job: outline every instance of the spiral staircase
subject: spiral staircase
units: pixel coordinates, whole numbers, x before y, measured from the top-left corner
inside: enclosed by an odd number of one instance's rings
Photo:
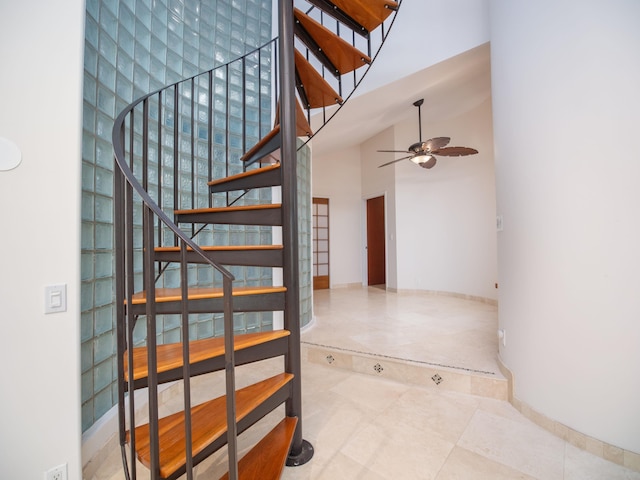
[[[194,466],[226,446],[229,470],[223,479],[279,479],[284,465],[303,465],[313,456],[313,447],[302,438],[301,398],[297,188],[296,151],[314,135],[310,126],[311,115],[321,118],[316,134],[356,89],[386,37],[400,4],[394,0],[309,0],[305,10],[289,0],[282,0],[278,10],[279,38],[237,60],[143,96],[125,108],[115,121],[113,138],[116,166],[114,197],[115,208],[119,434],[125,477],[136,480],[140,464],[149,469],[151,479],[195,478]],[[240,226],[264,233],[280,226],[283,244],[220,244],[215,228],[231,229]],[[242,388],[236,388],[236,367],[276,357],[283,358],[282,372]],[[283,404],[283,419],[239,460],[238,436]],[[284,330],[238,332],[234,317],[251,312],[283,312]],[[196,405],[192,400],[191,379],[195,376],[219,372],[226,394]],[[190,319],[198,315],[212,315],[223,323],[224,336],[196,339]],[[232,273],[244,268],[280,268],[283,282],[237,281]],[[184,410],[161,416],[163,385],[179,384]],[[181,341],[165,343],[158,334],[165,318],[179,318]],[[263,133],[264,118],[275,118],[272,130]],[[281,202],[270,202],[275,186],[280,188]],[[240,111],[229,102],[234,95],[242,100]],[[231,152],[233,144],[246,152],[239,157]],[[233,115],[242,119],[239,126],[232,122]]]

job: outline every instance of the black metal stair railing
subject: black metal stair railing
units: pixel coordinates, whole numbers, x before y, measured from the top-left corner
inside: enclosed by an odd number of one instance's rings
[[[206,181],[211,178],[228,176],[243,170],[239,157],[248,147],[247,142],[256,141],[262,136],[271,116],[271,68],[275,51],[274,40],[235,61],[144,96],[126,107],[116,119],[113,130],[113,142],[116,166],[114,176],[115,246],[118,384],[120,442],[124,451],[127,433],[125,397],[128,393],[130,459],[135,459],[135,433],[136,416],[133,363],[134,329],[138,318],[132,313],[135,292],[143,290],[146,296],[146,332],[157,332],[157,314],[154,300],[157,282],[181,288],[184,395],[187,449],[191,446],[190,406],[189,317],[187,297],[189,278],[186,250],[191,248],[214,272],[205,276],[223,285],[225,356],[228,411],[227,439],[230,473],[237,471],[236,431],[234,394],[235,390],[233,334],[234,328],[231,272],[208,258],[194,239],[195,231],[188,233],[181,230],[172,219],[174,210],[229,203],[228,194],[211,196]],[[159,476],[158,395],[156,335],[149,333],[146,337],[148,357],[149,420],[151,451],[152,479]],[[180,246],[182,258],[178,267],[171,270],[173,280],[164,279],[162,274],[167,268],[155,260],[155,248],[163,245]],[[124,452],[123,459],[128,477],[136,478],[135,460],[127,467]],[[191,452],[187,451],[187,477],[192,478]],[[125,379],[124,354],[128,355],[128,383]],[[240,96],[241,102],[230,101]],[[250,111],[247,107],[248,103],[255,107]],[[246,74],[250,68],[254,75]]]
[[[325,106],[319,109],[311,109],[303,105],[307,115],[307,120],[314,130],[313,136],[319,133],[323,128],[343,107],[355,92],[365,78],[378,56],[390,32],[402,4],[402,0],[397,0],[397,5],[394,12],[376,29],[372,31],[361,28],[348,17],[336,12],[329,0],[304,0],[313,5],[304,12],[371,58],[370,64],[345,75],[336,75],[327,69],[300,40],[296,40],[296,47],[316,68],[328,82],[343,98],[343,102],[330,107]],[[320,7],[324,4],[334,11],[330,16]],[[318,118],[312,125],[312,116],[317,114]],[[309,137],[299,148],[301,148],[313,138]],[[296,3],[303,3],[302,0],[296,0]]]
[[[156,289],[164,287],[181,288],[180,328],[183,346],[183,370],[187,460],[185,471],[189,480],[193,478],[189,409],[191,401],[189,383],[190,377],[188,287],[195,281],[198,286],[223,285],[224,323],[227,396],[227,438],[230,478],[237,478],[237,461],[235,409],[233,274],[206,254],[199,245],[212,243],[215,231],[212,226],[183,230],[175,223],[174,210],[226,206],[239,202],[248,205],[270,202],[270,192],[258,189],[234,193],[211,193],[207,182],[246,171],[241,156],[271,130],[283,87],[279,69],[283,38],[277,38],[231,62],[145,95],[127,106],[117,118],[113,130],[113,142],[116,168],[114,174],[114,207],[118,385],[120,440],[127,479],[136,479],[136,413],[134,389],[133,347],[141,342],[137,315],[133,314],[134,292],[146,292],[145,317],[148,370],[149,414],[152,479],[159,478],[159,413],[156,347],[159,315],[155,303]],[[356,34],[313,6],[308,13],[365,52],[374,61],[396,16],[386,19],[379,37],[369,32]],[[338,90],[346,102],[362,81],[369,68],[337,77],[318,64],[305,45],[294,39],[295,45]],[[180,247],[181,260],[171,265],[158,261],[155,249],[164,246]],[[322,121],[315,133],[338,112],[340,105],[334,111],[322,106]],[[283,99],[283,110],[290,122],[295,116],[291,98]],[[283,185],[283,209],[290,209],[296,194],[287,195]],[[187,261],[187,249],[203,259],[195,267]],[[286,146],[282,163],[295,158],[295,149]],[[295,182],[296,176],[283,172],[284,182]],[[308,120],[318,111],[304,106]],[[283,81],[293,84],[291,66]],[[294,225],[282,228],[291,230],[291,239],[298,234]],[[288,285],[285,279],[287,289],[296,290],[297,280]],[[287,363],[300,361],[288,354]],[[297,258],[289,258],[289,265],[297,265]],[[131,465],[127,465],[126,442]],[[125,373],[125,354],[128,366]]]
[[[186,252],[189,247],[221,275],[224,293],[224,318],[225,332],[233,332],[232,274],[223,267],[209,260],[196,243],[180,230],[150,196],[143,184],[147,185],[146,174],[142,185],[136,178],[132,169],[136,141],[134,112],[137,105],[141,105],[145,115],[142,120],[141,153],[142,171],[147,174],[149,158],[149,139],[148,98],[143,98],[121,113],[116,120],[113,135],[115,159],[118,167],[115,173],[114,197],[115,201],[116,259],[115,265],[117,282],[116,291],[117,333],[118,338],[117,359],[118,364],[120,444],[124,451],[126,440],[126,427],[125,394],[129,397],[130,459],[135,459],[136,445],[135,430],[136,414],[134,388],[133,354],[135,318],[128,306],[133,305],[133,293],[141,285],[136,285],[136,276],[141,274],[143,287],[146,293],[146,332],[156,332],[157,322],[155,303],[156,263],[154,259],[154,244],[155,230],[165,227],[172,231],[181,248],[180,277],[182,311],[181,316],[181,331],[183,338],[183,365],[185,417],[187,445],[187,478],[192,479],[191,431],[190,408],[191,404],[189,380],[191,376],[189,357],[189,321],[187,307],[187,290],[188,282]],[[159,453],[158,420],[159,415],[156,346],[156,334],[151,334],[147,336],[148,368],[148,395],[151,454],[152,478],[158,478]],[[236,424],[234,415],[230,415],[227,424],[230,469],[237,469]],[[232,334],[225,336],[225,364],[235,365]],[[134,236],[139,230],[143,231],[142,259],[138,258],[134,246]],[[234,370],[230,367],[225,374],[228,391],[235,392]],[[126,456],[123,450],[123,460],[127,478],[136,478],[135,460],[131,460],[131,470],[126,463]],[[234,395],[227,395],[227,409],[231,412],[235,411]],[[124,364],[125,350],[128,356],[128,383],[124,377]],[[125,146],[128,136],[130,146],[128,155]]]

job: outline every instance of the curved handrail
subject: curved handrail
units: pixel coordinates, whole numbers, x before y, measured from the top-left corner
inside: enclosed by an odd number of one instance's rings
[[[126,179],[143,201],[151,210],[174,234],[203,259],[207,263],[221,273],[224,277],[233,281],[235,278],[231,272],[207,257],[203,250],[187,235],[178,227],[151,197],[135,176],[125,159],[125,147],[124,140],[126,119],[139,105],[162,92],[167,91],[179,85],[184,84],[204,75],[211,74],[217,70],[221,69],[250,56],[272,45],[277,45],[277,37],[237,58],[208,70],[164,86],[141,97],[131,103],[116,117],[112,131],[112,141],[115,160]]]
[[[114,149],[114,157],[121,171],[124,175],[129,183],[147,206],[161,221],[171,229],[174,234],[178,237],[189,247],[226,278],[232,281],[236,278],[227,269],[208,258],[203,250],[176,225],[150,196],[137,179],[132,171],[126,163],[125,158],[124,137],[125,119],[138,104],[161,91],[158,90],[141,98],[127,106],[116,118],[112,132],[112,141]]]

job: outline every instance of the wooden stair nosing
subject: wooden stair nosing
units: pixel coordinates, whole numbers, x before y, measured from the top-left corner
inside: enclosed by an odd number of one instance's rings
[[[265,157],[276,150],[280,148],[281,142],[279,134],[280,134],[280,129],[278,124],[276,127],[269,132],[257,143],[244,154],[240,158],[245,164],[250,165]]]
[[[191,408],[192,422],[192,452],[194,457],[206,450],[207,447],[226,434],[226,396],[221,396]],[[181,411],[160,419],[158,423],[160,442],[160,473],[163,478],[169,478],[175,473],[183,469],[186,463],[185,446],[184,413]],[[288,386],[294,375],[287,373],[281,373],[265,380],[236,391],[236,421],[241,421],[279,391]],[[139,461],[150,469],[150,446],[149,423],[135,428],[136,448],[136,455]],[[127,441],[130,441],[130,432],[127,432]]]
[[[296,97],[296,133],[298,137],[304,137],[302,136],[312,137],[313,133],[308,121],[307,117],[298,99]],[[274,126],[279,127],[280,121],[280,104],[278,101],[276,108]]]
[[[201,247],[207,258],[219,264],[226,265],[268,267],[282,267],[284,258],[282,245],[258,245],[256,246],[246,246],[242,248],[238,246],[220,247]],[[163,262],[179,262],[181,259],[180,247],[160,247],[155,249],[155,260]],[[189,248],[186,255],[186,261],[189,263],[205,263],[206,260]]]
[[[254,169],[235,175],[223,178],[216,179],[208,182],[210,193],[214,193],[231,191],[280,185],[281,180],[280,171],[280,163],[275,163],[259,168]]]
[[[296,73],[300,80],[301,85],[297,85],[298,90],[303,89],[303,95],[307,100],[308,103],[307,108],[319,108],[343,103],[343,99],[340,96],[312,65],[306,59],[297,49],[294,52]]]
[[[203,299],[223,298],[223,288],[197,287],[190,287],[188,290],[188,301]],[[234,287],[232,296],[236,297],[286,291],[286,287],[262,286],[258,287],[251,286],[247,287]],[[156,304],[181,301],[182,297],[180,288],[157,288],[155,298]],[[134,294],[132,298],[132,305],[146,304],[146,291],[142,291]]]
[[[206,338],[189,342],[190,354],[190,363],[195,364],[219,356],[224,356],[225,348],[224,337]],[[161,344],[156,347],[157,357],[157,371],[160,373],[183,367],[182,343]],[[284,330],[234,335],[234,348],[235,352],[264,344],[290,335],[290,331]],[[147,346],[133,348],[134,380],[148,376],[148,365]],[[128,370],[128,354],[125,350],[124,359],[124,375],[125,381],[129,381]]]
[[[298,36],[318,59],[322,61],[324,55],[329,61],[331,66],[338,71],[333,74],[343,75],[363,66],[371,63],[371,58],[348,42],[297,8],[294,8],[294,16],[298,26],[297,30],[299,34]]]
[[[280,422],[247,453],[238,463],[238,471],[239,477],[243,480],[278,480],[281,476],[290,449],[298,419],[295,417],[286,417]],[[220,480],[228,480],[230,474],[226,473]]]
[[[269,287],[270,290],[259,293],[255,293],[233,296],[233,308],[234,312],[253,312],[280,311],[284,310],[285,296],[286,288],[282,287]],[[224,312],[224,304],[225,300],[223,296],[206,296],[197,298],[189,301],[188,309],[190,313],[197,314],[220,313]],[[177,314],[181,314],[182,300],[173,300],[156,303],[155,307],[156,314],[160,315]],[[131,311],[132,315],[146,315],[146,303],[131,304]],[[244,287],[236,287],[234,291],[242,288]]]
[[[252,225],[267,226],[278,226],[282,225],[282,217],[281,204],[261,204],[259,205],[237,206],[214,208],[204,208],[188,210],[180,210],[175,212],[177,223],[216,224]]]
[[[184,215],[206,213],[221,213],[239,211],[248,211],[270,209],[277,209],[281,207],[281,204],[261,204],[257,205],[246,205],[219,207],[189,209],[175,210],[174,214],[178,216]]]
[[[235,365],[240,366],[264,360],[282,356],[287,354],[289,346],[289,337],[285,336],[271,341],[262,345],[258,348],[249,348],[235,351]],[[220,371],[226,369],[225,359],[223,355],[205,360],[190,366],[190,374],[192,378],[201,375]],[[183,367],[178,368],[159,373],[157,377],[158,384],[176,381],[183,379]],[[134,381],[134,388],[137,389],[148,387],[148,377],[144,377]]]

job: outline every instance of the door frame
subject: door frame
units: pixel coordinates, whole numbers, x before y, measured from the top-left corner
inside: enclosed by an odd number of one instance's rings
[[[361,229],[362,247],[362,255],[361,260],[363,273],[361,282],[363,287],[368,287],[368,254],[367,231],[367,200],[368,200],[382,196],[384,200],[384,220],[385,242],[385,289],[387,288],[388,280],[388,234],[388,213],[387,209],[388,205],[387,198],[387,191],[373,193],[362,197],[361,205],[362,231]]]
[[[328,248],[326,252],[328,256],[327,265],[328,270],[327,272],[326,287],[322,287],[322,289],[331,289],[331,243],[330,236],[331,238],[330,221],[330,199],[327,195],[323,197],[312,195],[311,209],[312,208],[311,214],[312,226],[311,244],[312,282],[312,290],[316,290],[317,283],[315,279],[321,276],[314,276],[314,268],[315,264],[313,255],[316,253],[314,239],[314,210],[315,200],[326,200],[327,210],[327,215],[328,223],[326,228],[328,233],[327,242]],[[323,202],[318,204],[325,204]]]

